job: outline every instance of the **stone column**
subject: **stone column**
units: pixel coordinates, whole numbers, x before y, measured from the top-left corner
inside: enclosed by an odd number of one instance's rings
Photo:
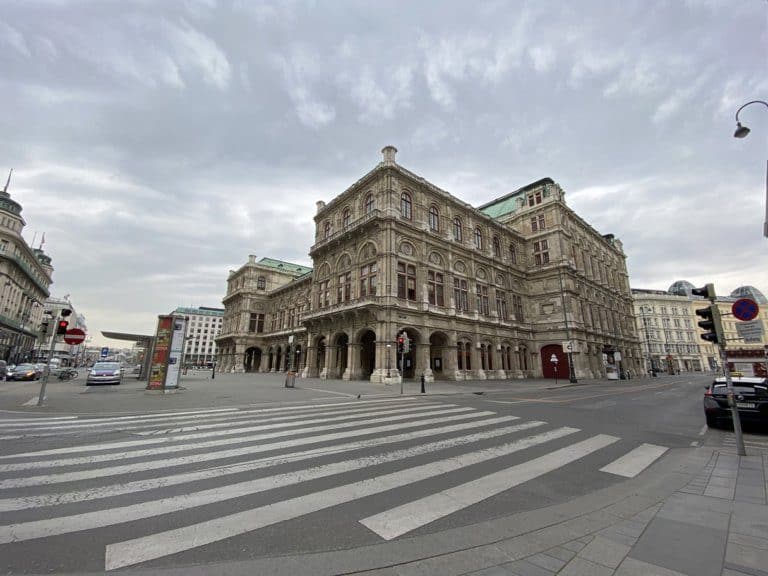
[[[473,366],[474,377],[479,380],[486,380],[487,378],[485,371],[482,365],[480,350],[478,347],[476,342],[472,342],[471,346],[472,368]]]
[[[333,356],[332,351],[335,352],[335,346],[330,346],[326,345],[324,353],[324,359],[323,366],[324,366],[319,375],[320,379],[328,379],[330,374],[332,374],[330,364],[332,362]],[[325,339],[328,341],[328,338]]]
[[[421,343],[417,345],[416,354],[416,367],[415,376],[418,382],[420,381],[421,373],[423,373],[425,378],[425,382],[434,382],[434,375],[430,365],[430,345]]]
[[[492,345],[493,364],[495,368],[494,374],[496,379],[506,379],[506,373],[503,367],[505,365],[502,361],[502,352],[500,343],[496,343]]]
[[[384,322],[377,322],[375,346],[375,366],[370,378],[370,382],[381,383],[389,383],[390,372],[392,374],[397,373],[395,357],[396,346],[394,340],[388,329],[388,325]],[[387,348],[387,344],[390,344],[390,349]]]
[[[304,367],[302,371],[302,378],[312,377],[314,378],[318,377],[317,364],[317,348],[314,346],[307,346],[304,352],[305,359],[304,362]]]
[[[346,368],[341,378],[346,381],[359,379],[359,358],[361,345],[349,343],[347,346],[347,357]]]

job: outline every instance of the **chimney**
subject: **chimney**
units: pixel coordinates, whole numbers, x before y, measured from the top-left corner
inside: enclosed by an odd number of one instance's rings
[[[397,150],[394,146],[388,145],[390,146],[385,146],[382,150],[384,164],[389,165],[395,165],[395,158]]]
[[[256,255],[249,255],[249,258],[248,263],[251,264],[256,264]]]
[[[325,206],[325,202],[320,200],[316,202],[316,206],[318,214]]]

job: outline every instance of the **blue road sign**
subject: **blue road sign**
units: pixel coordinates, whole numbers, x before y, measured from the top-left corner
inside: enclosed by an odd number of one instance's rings
[[[107,347],[103,347],[101,350],[101,357],[107,357],[109,354],[109,348]]]
[[[747,298],[741,298],[732,304],[732,314],[738,319],[742,321],[750,321],[757,317],[759,310],[759,306],[754,300]]]

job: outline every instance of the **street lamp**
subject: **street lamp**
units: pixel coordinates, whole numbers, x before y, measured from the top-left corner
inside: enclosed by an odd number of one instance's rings
[[[557,382],[558,378],[557,373],[558,360],[557,356],[553,353],[551,356],[550,361],[553,364],[555,376],[555,386],[557,386]]]
[[[388,343],[386,344],[387,350],[387,378],[389,378],[391,374],[390,370],[391,362],[391,345],[392,344]]]
[[[565,293],[561,267],[558,267],[558,272],[560,287],[561,299],[561,303],[563,311],[565,330],[566,334],[567,346],[568,375],[570,383],[578,383],[574,370],[572,355],[573,344],[571,340],[570,331],[566,307]]]
[[[652,377],[656,377],[656,371],[654,367],[650,341],[648,322],[645,316],[645,314],[648,309],[648,307],[644,305],[640,305],[641,316],[643,321],[644,328],[646,340],[646,344],[650,370]]]
[[[746,107],[752,104],[762,104],[768,107],[768,102],[760,100],[754,100],[756,101],[751,101],[744,104],[737,110],[735,117],[737,123],[737,127],[734,133],[734,137],[741,139],[746,137],[750,133],[750,129],[747,127],[742,125],[739,119],[739,112]],[[764,225],[763,235],[768,238],[768,160],[766,166],[766,215]]]

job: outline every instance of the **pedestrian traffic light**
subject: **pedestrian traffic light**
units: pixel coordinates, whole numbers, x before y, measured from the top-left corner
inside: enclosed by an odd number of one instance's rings
[[[696,315],[704,318],[696,324],[706,332],[700,335],[703,340],[716,344],[725,344],[725,342],[720,315],[717,305],[714,302],[711,306],[704,308],[697,309],[695,312]]]
[[[691,291],[692,295],[699,296],[703,297],[710,300],[714,302],[716,298],[714,284],[708,282],[704,287],[700,288],[693,288]]]
[[[410,344],[411,342],[407,335],[408,334],[404,334],[403,339],[404,339],[403,344],[403,352],[405,353],[409,353],[410,351]]]
[[[58,321],[57,330],[57,335],[61,335],[66,334],[68,328],[69,322],[66,320],[60,320]]]

